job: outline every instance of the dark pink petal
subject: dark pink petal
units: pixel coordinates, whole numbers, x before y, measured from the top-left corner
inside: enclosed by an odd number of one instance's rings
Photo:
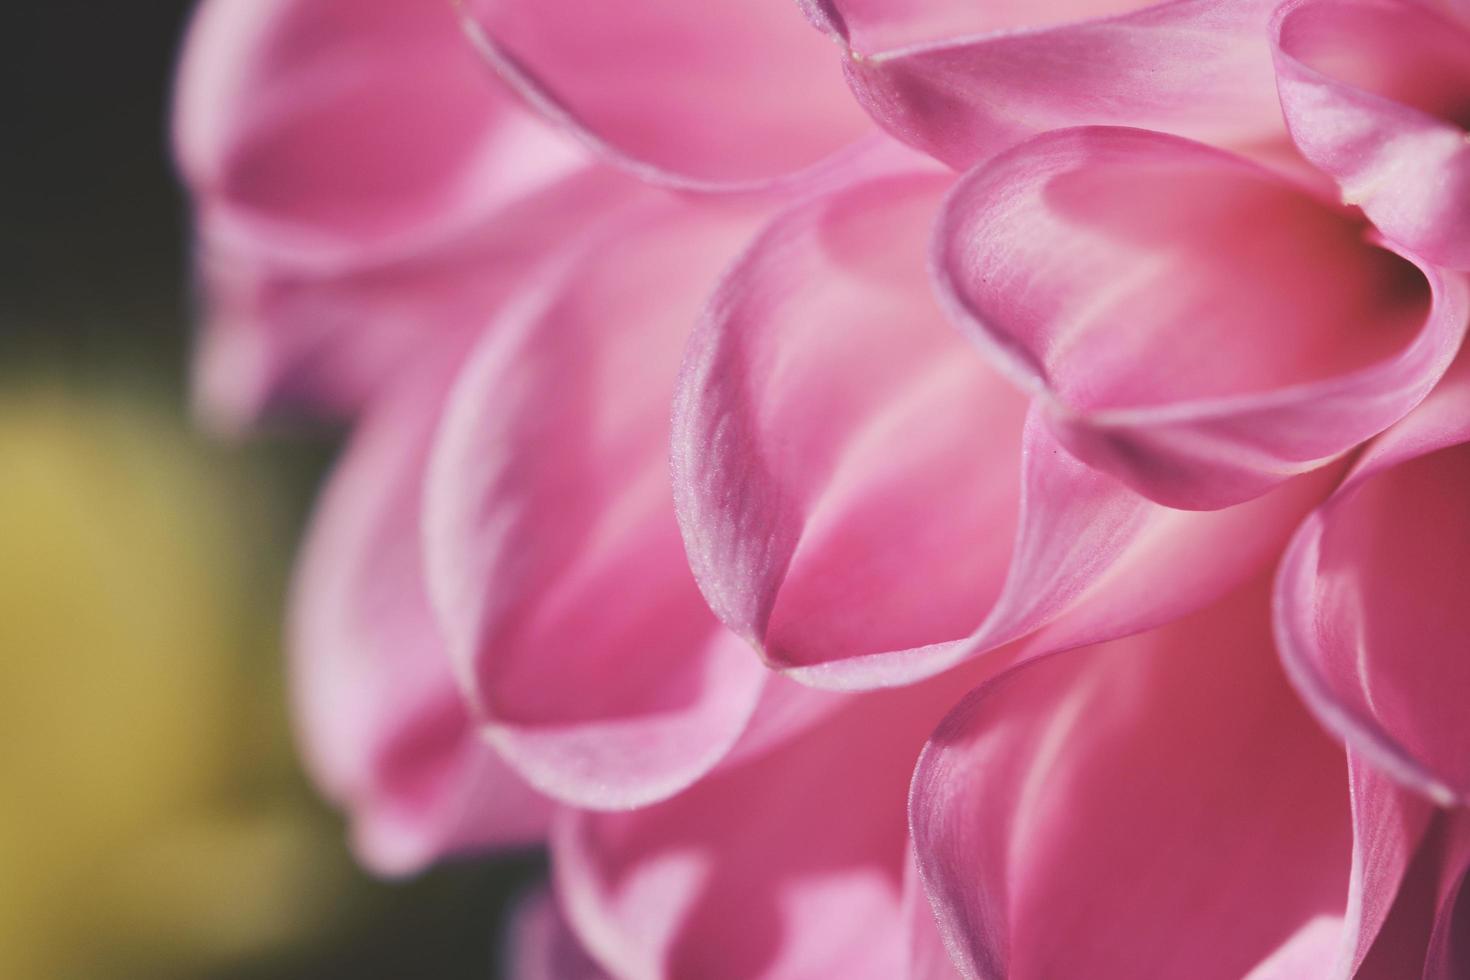
[[[482,847],[527,844],[541,839],[550,808],[478,738],[457,688],[447,654],[428,605],[419,556],[419,506],[426,450],[438,417],[448,371],[439,366],[401,384],[362,422],[323,495],[304,551],[293,592],[291,651],[298,724],[308,765],[325,793],[349,812],[356,849],[364,863],[383,874],[409,873],[444,855]]]
[[[1217,141],[1257,141],[1278,137],[1282,130],[1267,48],[1260,42],[1274,4],[1268,0],[1174,0],[1158,3],[1123,0],[1043,0],[1039,2],[963,3],[956,0],[800,0],[814,21],[847,47],[846,75],[859,100],[880,124],[904,141],[956,167],[970,166],[1039,131],[1082,124],[1136,125]]]
[[[1323,722],[1371,760],[1408,784],[1444,803],[1470,801],[1470,656],[1470,563],[1470,507],[1470,361],[1461,361],[1419,409],[1371,444],[1337,493],[1305,522],[1282,561],[1277,594],[1277,635],[1287,671]]]
[[[561,800],[590,807],[625,807],[665,797],[685,787],[717,763],[741,734],[761,697],[768,674],[740,640],[710,615],[688,570],[671,504],[668,470],[669,408],[683,345],[708,287],[755,226],[755,212],[713,203],[703,206],[654,195],[588,231],[553,268],[544,271],[498,318],[456,384],[432,460],[426,497],[427,551],[431,594],[459,670],[482,716],[485,734],[531,782]]]
[[[942,722],[918,763],[911,795],[911,824],[921,874],[957,963],[968,977],[1208,978],[1342,976],[1364,930],[1374,930],[1415,844],[1415,829],[1394,807],[1392,786],[1378,785],[1350,803],[1345,758],[1318,730],[1282,678],[1271,649],[1266,587],[1259,581],[1201,613],[1149,633],[1024,665],[981,687]]]
[[[937,284],[953,315],[1000,368],[1043,399],[1056,435],[1084,461],[1117,475],[1146,495],[1171,506],[1202,510],[1237,503],[1338,455],[1397,421],[1422,399],[1448,366],[1464,334],[1470,303],[1466,282],[1404,253],[1378,244],[1361,218],[1242,158],[1170,136],[1129,129],[1085,128],[1045,134],[972,171],[952,191],[934,242]]]
[[[1359,205],[1385,235],[1433,262],[1461,269],[1470,268],[1470,58],[1470,23],[1457,23],[1429,5],[1378,0],[1307,0],[1283,5],[1272,26],[1281,102],[1292,137],[1304,155],[1338,181],[1345,201]]]
[[[590,958],[568,926],[552,894],[546,890],[538,890],[521,901],[509,927],[509,955],[504,975],[513,980],[608,980],[609,975]]]
[[[905,796],[907,782],[925,735],[963,686],[940,683],[847,698],[846,708],[778,750],[711,774],[679,797],[628,813],[567,812],[553,829],[552,857],[556,885],[571,923],[591,951],[616,976],[716,980],[805,980],[812,977],[883,980],[910,976],[913,902],[904,900],[906,855]],[[943,972],[914,975],[942,980]]]
[[[673,453],[675,497],[691,565],[712,610],[776,666],[809,684],[848,689],[908,683],[1052,624],[1030,653],[1105,639],[1164,621],[1210,600],[1267,561],[1326,488],[1307,482],[1222,515],[1185,514],[1155,505],[1068,455],[1037,416],[1027,420],[1027,401],[984,364],[944,320],[928,289],[923,250],[944,180],[920,176],[873,181],[791,208],[754,243],[723,283],[691,341],[676,402]]]
[[[831,165],[872,128],[831,67],[831,48],[809,29],[789,0],[602,0],[459,0],[470,34],[493,67],[549,120],[567,128],[610,160],[643,178],[687,188],[714,190],[761,186]]]

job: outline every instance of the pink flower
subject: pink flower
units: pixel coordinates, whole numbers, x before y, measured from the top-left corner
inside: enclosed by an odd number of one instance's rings
[[[975,4],[946,0],[712,0],[706,3],[465,0],[454,10],[402,0],[208,0],[190,34],[179,83],[177,153],[197,204],[205,314],[199,396],[210,418],[240,427],[287,407],[346,418],[353,434],[315,516],[293,598],[292,660],[303,751],[322,789],[346,810],[364,863],[405,874],[449,854],[546,843],[554,897],[535,897],[517,921],[518,975],[638,978],[1458,977],[1468,970],[1470,620],[1461,610],[1470,556],[1470,368],[1459,352],[1467,326],[1463,12],[1404,0]]]

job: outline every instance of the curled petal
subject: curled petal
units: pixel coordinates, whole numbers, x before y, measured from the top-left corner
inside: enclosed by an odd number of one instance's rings
[[[591,4],[576,0],[458,0],[469,32],[484,58],[544,116],[575,134],[610,161],[647,180],[687,189],[730,190],[762,187],[832,169],[871,128],[831,67],[830,48],[808,29],[789,0],[610,0]]]
[[[878,122],[902,140],[956,167],[970,166],[1039,131],[1083,124],[1137,125],[1220,142],[1255,142],[1280,137],[1281,125],[1268,52],[1260,40],[1274,4],[1268,0],[1171,0],[1155,3],[1121,0],[1064,0],[1060,2],[972,4],[951,0],[801,0],[812,19],[848,49],[845,72],[858,99]]]
[[[907,847],[904,809],[905,787],[925,735],[962,687],[943,683],[849,697],[845,708],[780,749],[714,773],[674,799],[627,813],[566,812],[553,829],[553,872],[569,919],[594,955],[616,976],[751,980],[805,980],[814,976],[882,980],[907,976],[916,934],[906,913],[919,911],[903,898]],[[913,975],[942,980],[942,971]]]
[[[1355,819],[1379,824],[1358,841],[1365,861],[1382,860],[1356,880],[1374,893],[1357,901],[1353,916],[1385,904],[1397,888],[1413,839],[1372,848],[1372,835],[1408,834],[1382,796],[1350,804],[1344,756],[1317,729],[1284,682],[1271,652],[1266,583],[1256,582],[1207,610],[1156,631],[1024,665],[982,686],[949,715],[933,735],[917,767],[910,797],[911,826],[921,875],[952,953],[966,977],[1092,977],[1187,976],[1201,978],[1343,976],[1363,924],[1344,925]],[[1100,916],[1094,898],[1109,895],[1107,914]]]
[[[1193,609],[1254,573],[1325,490],[1320,481],[1299,482],[1250,506],[1215,515],[1187,514],[1152,504],[1109,476],[1081,464],[1056,442],[1043,419],[946,324],[928,289],[923,248],[944,181],[924,175],[871,181],[797,205],[773,222],[726,277],[690,342],[676,401],[673,450],[675,499],[691,567],[711,607],[725,624],[758,647],[768,662],[807,684],[846,689],[891,686],[921,679],[1046,627],[1025,650],[1032,654],[1121,635]]]
[[[1054,432],[1080,459],[1115,474],[1152,499],[1174,507],[1209,510],[1250,499],[1294,474],[1319,466],[1397,421],[1424,397],[1452,361],[1470,316],[1470,289],[1463,279],[1376,241],[1361,218],[1242,158],[1173,137],[1130,129],[1084,128],[1045,134],[968,173],[950,195],[934,241],[935,281],[953,316],[1000,368],[1044,400]]]
[[[477,737],[428,604],[419,557],[419,509],[426,448],[438,419],[448,372],[438,366],[401,384],[362,422],[318,505],[293,590],[290,642],[298,727],[308,765],[323,791],[348,811],[358,856],[371,868],[387,875],[413,872],[444,855],[478,848],[532,844],[543,837],[550,808]]]
[[[1428,5],[1374,0],[1307,0],[1284,4],[1273,21],[1272,32],[1281,102],[1291,134],[1301,153],[1339,182],[1344,199],[1360,206],[1385,235],[1434,263],[1470,270],[1470,92],[1470,23],[1457,23]]]
[[[768,673],[708,611],[688,570],[671,504],[667,462],[669,405],[683,343],[707,287],[754,226],[751,211],[715,204],[701,206],[653,195],[592,229],[503,312],[456,383],[431,462],[426,495],[426,551],[431,595],[456,663],[491,739],[531,782],[557,798],[586,807],[623,807],[646,803],[681,790],[722,758],[744,729],[761,695]]]
[[[1322,721],[1371,760],[1402,781],[1444,803],[1470,801],[1470,724],[1464,707],[1470,695],[1470,614],[1463,599],[1470,584],[1464,556],[1470,552],[1470,513],[1465,506],[1465,487],[1470,486],[1470,362],[1462,360],[1420,408],[1369,446],[1341,488],[1303,524],[1283,559],[1277,587],[1277,638],[1289,675]]]

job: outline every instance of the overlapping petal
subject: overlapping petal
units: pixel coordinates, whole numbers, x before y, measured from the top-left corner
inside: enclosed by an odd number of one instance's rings
[[[943,959],[915,957],[930,936],[915,935],[915,926],[934,928],[905,894],[908,855],[903,792],[925,736],[962,687],[940,683],[853,697],[845,709],[775,751],[721,770],[672,800],[629,813],[568,812],[553,829],[553,870],[569,918],[593,954],[617,977],[686,980],[804,980],[811,977],[944,980]]]
[[[1281,676],[1271,649],[1266,583],[1258,581],[1199,614],[1152,632],[1022,666],[984,686],[952,712],[932,737],[916,772],[909,805],[919,868],[958,964],[971,977],[1265,977],[1346,976],[1372,944],[1423,832],[1428,813],[1369,769],[1348,798],[1344,754],[1322,737]]]
[[[458,0],[472,36],[489,63],[547,118],[574,133],[609,160],[648,180],[696,190],[747,189],[813,177],[835,167],[872,128],[831,69],[829,48],[811,32],[789,0],[610,0],[591,4],[575,0]]]
[[[199,8],[182,57],[174,118],[176,158],[195,201],[206,324],[199,364],[200,399],[207,418],[224,427],[239,427],[281,400],[334,410],[355,408],[367,392],[433,335],[465,330],[465,303],[477,307],[471,319],[483,319],[480,300],[524,269],[520,259],[556,230],[557,215],[544,203],[533,212],[506,208],[586,167],[577,147],[526,112],[485,73],[464,41],[452,10],[405,0],[211,0]]]
[[[1295,484],[1250,506],[1207,516],[1167,510],[1078,462],[1055,442],[1043,421],[946,323],[928,291],[923,248],[944,180],[914,175],[877,180],[795,206],[772,223],[723,282],[691,342],[676,403],[673,458],[675,497],[691,566],[711,607],[727,625],[759,648],[767,661],[807,683],[858,689],[915,681],[1051,624],[1026,651],[1032,653],[1121,635],[1197,607],[1250,574],[1272,555],[1326,486],[1319,480]]]
[[[754,228],[758,213],[742,206],[692,203],[656,195],[593,228],[494,322],[457,383],[429,469],[426,542],[431,594],[465,684],[483,716],[486,734],[534,784],[564,801],[591,807],[622,807],[649,802],[682,789],[718,762],[741,734],[761,698],[767,674],[738,637],[722,628],[703,603],[683,556],[668,479],[669,406],[683,344],[708,284]]]
[[[937,283],[953,315],[997,365],[1044,400],[1053,431],[1083,460],[1117,475],[1151,498],[1177,508],[1217,508],[1252,498],[1296,473],[1316,467],[1397,421],[1419,402],[1448,367],[1464,335],[1470,300],[1465,281],[1375,238],[1363,220],[1270,171],[1213,148],[1156,133],[1116,128],[1083,128],[1044,134],[969,173],[951,194],[934,243]]]
[[[1283,5],[1272,24],[1274,50],[1282,106],[1294,141],[1307,158],[1338,181],[1345,200],[1360,206],[1385,235],[1435,263],[1470,270],[1470,76],[1470,15],[1459,22],[1427,3],[1406,3],[1389,0],[1303,0]]]
[[[323,791],[349,812],[357,852],[365,864],[383,873],[410,873],[445,855],[478,848],[532,844],[543,837],[550,805],[507,767],[478,736],[458,690],[445,646],[430,610],[419,556],[422,471],[451,365],[439,362],[402,382],[361,424],[322,497],[303,553],[293,596],[291,652],[298,725],[307,762]]]
[[[1281,125],[1268,52],[1261,39],[1274,4],[1268,0],[1050,0],[977,4],[948,0],[800,0],[816,24],[842,43],[849,53],[843,68],[858,99],[879,123],[899,138],[956,167],[970,166],[1039,131],[1086,124],[1135,125],[1211,140],[1241,143],[1280,138]]]
[[[1461,361],[1420,408],[1370,445],[1338,492],[1303,524],[1283,559],[1278,586],[1277,621],[1279,643],[1289,674],[1323,722],[1400,779],[1444,802],[1470,803],[1470,716],[1464,709],[1470,694],[1470,610],[1470,575],[1465,558],[1470,551],[1470,516],[1465,490],[1470,477],[1470,362]]]

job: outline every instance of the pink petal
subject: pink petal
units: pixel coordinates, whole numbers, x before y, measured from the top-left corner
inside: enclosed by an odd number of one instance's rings
[[[1464,707],[1470,695],[1470,618],[1464,599],[1470,581],[1464,556],[1470,552],[1470,514],[1464,503],[1470,488],[1470,361],[1463,360],[1418,410],[1370,445],[1342,487],[1301,528],[1283,560],[1278,584],[1277,631],[1288,674],[1324,723],[1393,776],[1443,802],[1470,802],[1470,722]]]
[[[993,360],[1022,386],[1043,396],[1056,435],[1084,461],[1117,475],[1151,498],[1177,508],[1217,508],[1252,498],[1292,475],[1318,466],[1397,421],[1421,400],[1450,364],[1470,317],[1470,287],[1407,253],[1376,244],[1362,220],[1255,164],[1199,144],[1136,129],[1085,128],[1045,134],[972,171],[954,188],[933,244],[937,284],[953,315]]]
[[[769,662],[808,684],[847,689],[910,683],[1053,623],[1026,652],[1034,654],[1143,629],[1205,603],[1271,560],[1301,516],[1326,493],[1320,480],[1298,483],[1253,505],[1218,515],[1186,514],[1155,505],[1068,455],[1016,394],[946,325],[928,290],[923,248],[943,180],[896,176],[797,205],[773,222],[726,278],[692,339],[676,401],[673,458],[675,497],[691,566],[709,604],[724,623],[758,647]]]
[[[444,645],[429,609],[418,556],[421,479],[428,443],[437,420],[448,371],[438,366],[404,382],[363,421],[321,499],[302,558],[292,598],[291,647],[298,724],[308,765],[325,793],[349,811],[357,851],[366,865],[384,874],[414,872],[440,856],[477,848],[533,843],[543,836],[549,807],[477,737],[458,691]]]
[[[1432,262],[1462,269],[1470,268],[1470,80],[1470,23],[1460,24],[1434,11],[1429,5],[1375,0],[1309,0],[1284,4],[1273,23],[1274,50],[1282,104],[1293,139],[1308,159],[1338,180],[1345,200],[1361,206],[1384,234]]]
[[[1061,0],[967,4],[954,0],[800,0],[814,20],[848,49],[845,73],[859,101],[893,135],[956,167],[969,166],[1039,131],[1082,124],[1132,124],[1222,142],[1258,141],[1279,136],[1281,126],[1267,50],[1260,41],[1274,4],[1266,0],[1174,0],[1158,3],[1123,0]]]
[[[580,164],[577,154],[487,81],[462,37],[452,11],[407,0],[212,0],[202,5],[185,41],[175,111],[175,147],[182,172],[199,201],[205,236],[234,244],[271,248],[322,265],[340,266],[369,254],[400,253],[469,228],[509,201]]]
[[[748,188],[827,169],[872,127],[845,90],[830,60],[830,48],[804,24],[789,0],[662,0],[586,2],[582,0],[462,0],[467,26],[483,56],[532,106],[615,163],[645,179],[691,189],[715,190]]]
[[[596,213],[607,211],[629,198],[631,187],[610,172],[585,170],[505,207],[478,229],[409,257],[385,260],[338,273],[319,274],[272,255],[201,249],[199,263],[207,310],[195,364],[197,401],[205,421],[217,430],[232,434],[265,418],[293,411],[332,415],[353,415],[426,350],[471,344],[495,310],[545,256]]]
[[[547,890],[539,890],[522,900],[512,919],[509,931],[510,950],[505,975],[514,980],[609,980],[609,975],[589,957],[567,924],[553,896]]]
[[[1374,886],[1353,912],[1379,905],[1396,890],[1413,839],[1374,849],[1372,836],[1402,833],[1381,795],[1349,805],[1344,757],[1315,727],[1279,674],[1271,649],[1266,584],[1259,581],[1202,613],[1150,633],[1025,665],[981,687],[939,726],[918,765],[911,794],[911,824],[921,874],[957,962],[967,977],[1209,978],[1329,976],[1352,952],[1363,923],[1343,927],[1355,819],[1385,821],[1358,837],[1354,887]],[[1385,867],[1361,867],[1383,857]]]
[[[426,547],[431,594],[460,672],[482,716],[486,734],[530,781],[554,797],[585,807],[627,807],[669,796],[702,775],[726,754],[752,716],[768,676],[740,639],[722,628],[706,607],[687,568],[672,507],[668,473],[669,406],[683,344],[708,286],[754,227],[756,212],[745,209],[651,197],[592,228],[498,318],[456,384],[428,474]]]
[[[626,813],[568,812],[553,829],[553,871],[568,917],[592,953],[616,976],[749,980],[805,980],[812,977],[885,980],[909,975],[912,903],[903,899],[907,844],[904,809],[905,787],[925,735],[962,686],[940,683],[847,698],[847,708],[776,751],[712,774],[682,795],[651,807]],[[944,973],[915,975],[940,980]]]
[[[410,0],[208,0],[192,23],[180,68],[174,116],[175,154],[194,201],[208,324],[199,357],[200,397],[206,417],[219,427],[238,428],[281,401],[328,411],[350,410],[428,336],[462,330],[464,299],[491,291],[497,257],[531,255],[534,236],[510,207],[586,167],[577,147],[521,109],[485,73],[462,36],[452,9]],[[477,277],[451,284],[455,271],[472,265]],[[483,306],[474,306],[475,327],[484,319]]]

